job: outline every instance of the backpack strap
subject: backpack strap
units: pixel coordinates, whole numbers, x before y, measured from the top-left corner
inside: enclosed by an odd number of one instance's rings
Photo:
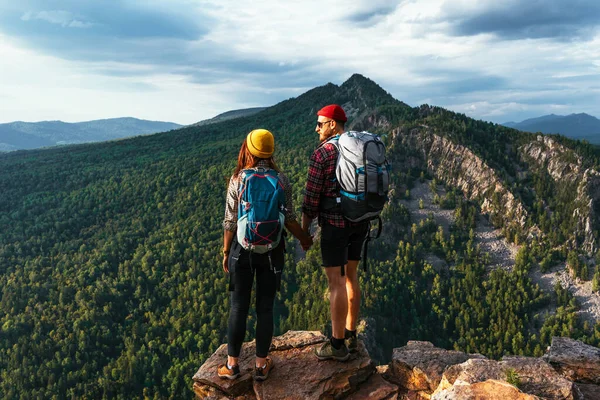
[[[282,271],[280,268],[279,270],[273,265],[271,255],[273,250],[272,249],[267,252],[269,263],[269,265],[271,272],[275,274],[276,284],[276,291],[280,293],[281,285],[281,281]]]
[[[368,244],[371,239],[376,239],[380,237],[382,230],[382,222],[381,217],[377,217],[378,222],[378,226],[377,233],[375,237],[371,237],[371,221],[369,221],[369,226],[367,235],[363,244],[363,268],[366,273],[367,269],[368,249]]]
[[[341,195],[334,197],[322,196],[319,205],[319,209],[322,211],[333,211],[331,210],[341,211]],[[338,152],[338,158],[339,156],[339,144],[338,142],[340,137],[339,133],[326,141],[326,143],[330,143],[335,147]],[[332,182],[337,180],[335,173]],[[344,275],[343,272],[343,265],[342,268],[342,275]]]
[[[333,145],[339,153],[339,143],[340,134],[337,134],[327,140],[326,143],[329,143]]]

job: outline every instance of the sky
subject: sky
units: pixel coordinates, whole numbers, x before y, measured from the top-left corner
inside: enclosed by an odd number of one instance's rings
[[[520,120],[552,113],[562,115],[585,112],[600,118],[600,1],[594,0],[329,0],[290,2],[266,0],[110,0],[0,0],[0,122],[58,120],[73,122],[125,116],[189,124],[235,109],[272,105],[331,82],[339,86],[355,72],[367,76],[399,100],[415,107],[425,103],[439,106],[476,118],[499,123]]]

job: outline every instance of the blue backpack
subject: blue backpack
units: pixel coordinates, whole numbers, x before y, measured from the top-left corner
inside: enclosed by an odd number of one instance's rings
[[[252,252],[261,254],[266,253],[278,246],[282,235],[285,218],[283,211],[285,210],[285,194],[276,170],[259,168],[257,169],[247,169],[242,171],[241,181],[238,191],[239,200],[237,230],[237,240],[244,249]]]

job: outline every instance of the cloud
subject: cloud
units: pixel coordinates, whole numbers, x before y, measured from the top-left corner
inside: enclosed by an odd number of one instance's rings
[[[23,21],[42,20],[53,24],[57,24],[63,27],[82,28],[89,28],[95,24],[89,22],[85,22],[75,18],[71,12],[59,10],[55,10],[53,11],[43,11],[36,13],[26,12],[21,16],[21,20]]]
[[[447,1],[442,7],[442,14],[441,18],[450,24],[450,32],[455,35],[464,36],[483,34],[493,34],[506,39],[528,39],[551,38],[566,40],[577,38],[584,39],[593,37],[593,33],[600,23],[600,4],[595,0],[573,0],[569,1],[555,0],[510,0],[499,2],[492,0],[474,3],[462,1]]]
[[[173,2],[173,7],[152,3],[147,4],[139,2],[120,0],[111,1],[110,5],[100,2],[66,0],[60,2],[61,9],[50,9],[45,1],[37,0],[21,3],[17,2],[0,7],[0,31],[14,37],[21,37],[34,47],[41,37],[56,41],[72,39],[76,36],[81,36],[85,39],[103,38],[130,39],[148,39],[163,38],[196,41],[209,31],[210,19],[194,10],[177,7],[177,2]],[[56,29],[56,27],[87,28],[84,32],[77,33],[67,29]]]
[[[380,5],[371,2],[348,15],[345,20],[351,23],[355,23],[362,27],[374,26],[387,16],[395,12],[399,4],[398,2],[386,2]]]
[[[69,112],[84,113],[83,104],[92,104],[95,110],[129,110],[139,104],[139,116],[190,123],[231,109],[272,104],[329,82],[340,84],[355,72],[370,77],[397,98],[415,106],[424,103],[470,110],[469,115],[482,117],[486,101],[493,113],[509,113],[541,107],[570,107],[569,112],[590,111],[590,104],[600,104],[597,88],[600,71],[600,36],[596,31],[599,7],[592,1],[575,0],[567,7],[557,0],[528,2],[512,0],[499,3],[488,0],[431,0],[310,0],[287,4],[270,0],[249,3],[235,0],[114,0],[107,3],[75,0],[26,0],[0,3],[0,54],[6,56],[0,64],[0,76],[12,75],[0,84],[0,92],[20,93],[21,87],[36,88],[32,81],[45,83],[38,97],[20,97],[24,115],[47,106],[42,99],[57,98],[56,92],[69,99]],[[3,43],[22,55],[19,63],[9,62]],[[45,68],[24,72],[37,63]],[[91,110],[84,118],[94,120]]]
[[[212,27],[218,25],[215,19],[197,7],[195,3],[182,0],[172,3],[117,1],[112,2],[110,7],[84,2],[66,1],[62,4],[68,6],[68,10],[38,10],[46,4],[39,1],[27,4],[27,11],[13,5],[11,10],[2,12],[0,7],[0,31],[14,38],[21,46],[57,56],[64,59],[92,64],[90,68],[115,76],[146,76],[161,73],[176,74],[188,77],[190,82],[220,82],[232,79],[255,79],[272,86],[289,86],[282,78],[306,67],[306,62],[258,57],[252,51],[235,48],[235,38],[229,43],[209,37]],[[228,24],[225,28],[231,32],[240,33],[234,26]],[[140,68],[132,68],[135,64]]]

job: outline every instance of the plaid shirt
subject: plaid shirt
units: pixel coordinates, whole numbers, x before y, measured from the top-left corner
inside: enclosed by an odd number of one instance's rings
[[[305,193],[302,207],[302,211],[311,219],[318,217],[318,222],[321,227],[325,223],[341,228],[345,228],[350,225],[343,217],[340,211],[335,210],[329,211],[320,210],[319,206],[322,198],[325,197],[335,198],[340,196],[340,186],[338,182],[335,178],[335,172],[338,154],[337,148],[333,144],[329,143],[325,139],[314,151],[310,159]]]

